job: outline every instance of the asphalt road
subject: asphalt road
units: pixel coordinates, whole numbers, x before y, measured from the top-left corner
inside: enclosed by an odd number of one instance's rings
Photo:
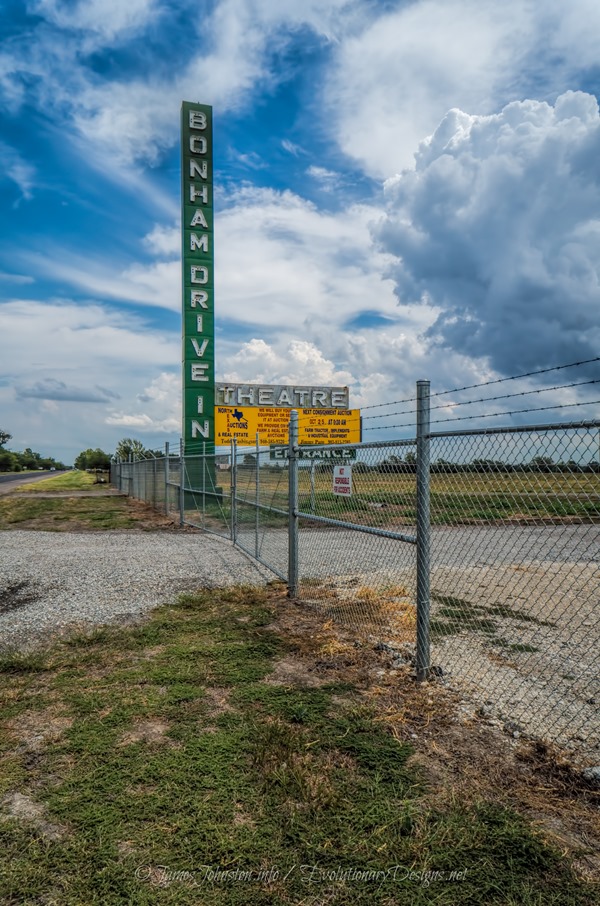
[[[57,471],[52,472],[48,471],[39,471],[34,473],[10,473],[0,474],[0,495],[10,493],[18,487],[27,484],[59,475],[64,473]]]

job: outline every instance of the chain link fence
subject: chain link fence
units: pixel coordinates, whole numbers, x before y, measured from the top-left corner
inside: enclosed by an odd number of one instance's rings
[[[167,449],[164,457],[115,464],[113,481],[124,491],[172,515],[177,521],[226,537],[289,584],[291,593],[329,619],[343,623],[364,640],[385,645],[398,664],[411,662],[422,677],[434,673],[486,712],[503,720],[513,731],[551,742],[596,763],[600,762],[600,571],[597,564],[600,547],[600,422],[475,431],[430,433],[425,419],[419,438],[340,446],[231,449],[219,455]]]
[[[600,683],[598,654],[600,638],[600,572],[597,565],[600,546],[600,472],[598,465],[599,428],[593,426],[439,434],[431,437],[431,520],[432,526],[431,621],[432,659],[475,696],[485,710],[508,718],[515,730],[559,744],[600,754]]]

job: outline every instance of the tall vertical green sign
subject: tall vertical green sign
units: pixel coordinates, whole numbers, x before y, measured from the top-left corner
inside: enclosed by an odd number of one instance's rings
[[[212,139],[212,107],[183,101],[181,129],[182,171],[182,261],[183,275],[182,360],[183,374],[182,397],[183,419],[182,437],[186,451],[198,450],[202,443],[206,443],[206,452],[214,452],[215,433],[214,416],[215,385],[214,282],[213,148]]]

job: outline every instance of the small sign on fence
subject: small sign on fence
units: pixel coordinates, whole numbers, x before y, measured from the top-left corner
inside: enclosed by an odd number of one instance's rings
[[[337,495],[346,496],[352,496],[352,469],[351,465],[335,465],[333,472],[333,493]]]

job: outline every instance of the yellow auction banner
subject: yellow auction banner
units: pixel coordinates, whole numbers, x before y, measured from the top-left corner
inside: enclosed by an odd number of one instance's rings
[[[288,443],[288,430],[291,408],[259,407],[230,407],[216,406],[215,411],[215,441],[217,445],[229,445],[234,438],[239,446],[255,446],[257,432],[262,446]],[[361,443],[361,433],[360,410],[336,409],[298,409],[299,423],[299,445],[322,444],[344,444]]]

